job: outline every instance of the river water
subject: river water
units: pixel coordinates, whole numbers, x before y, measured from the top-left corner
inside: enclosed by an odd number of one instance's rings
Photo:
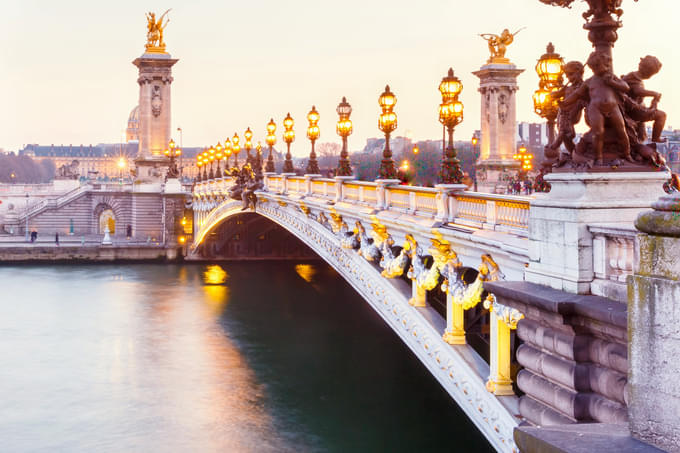
[[[8,452],[487,452],[491,447],[442,388],[383,321],[332,269],[321,263],[264,262],[209,265],[138,265],[0,266],[0,358],[0,451]]]

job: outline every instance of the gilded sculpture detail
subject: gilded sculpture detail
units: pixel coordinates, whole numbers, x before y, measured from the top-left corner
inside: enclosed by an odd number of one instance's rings
[[[492,64],[509,64],[510,60],[505,57],[508,46],[514,42],[514,38],[522,29],[517,30],[515,33],[510,33],[508,29],[504,29],[500,35],[489,33],[480,34],[481,37],[486,40],[490,54],[490,56],[487,63]]]
[[[569,165],[574,169],[597,167],[607,167],[611,169],[622,167],[665,167],[665,159],[657,152],[656,143],[662,142],[661,135],[667,115],[657,107],[662,94],[645,89],[644,82],[660,71],[662,64],[655,56],[641,57],[638,69],[618,78],[613,72],[612,49],[618,38],[617,29],[621,27],[622,0],[586,0],[590,8],[582,15],[587,22],[584,26],[595,49],[585,62],[594,75],[583,81],[583,65],[575,60],[563,66],[569,83],[554,91],[551,96],[558,102],[558,134],[554,141],[546,147],[546,156],[550,164],[557,166]],[[578,143],[574,144],[575,135],[574,124],[579,122],[583,111],[590,130],[586,132]],[[571,7],[574,0],[538,0],[545,4],[563,7]],[[646,137],[646,122],[653,122],[651,141]],[[563,144],[567,152],[558,158],[558,149]],[[651,98],[649,105],[645,104],[645,98]]]
[[[150,53],[165,53],[165,43],[163,37],[165,28],[169,22],[169,18],[166,19],[164,24],[163,21],[170,10],[169,8],[165,13],[162,14],[158,20],[157,20],[154,12],[150,12],[146,14],[147,22],[147,38],[146,51]]]

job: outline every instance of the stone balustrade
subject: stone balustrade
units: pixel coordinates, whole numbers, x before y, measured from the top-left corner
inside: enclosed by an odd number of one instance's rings
[[[627,277],[633,274],[635,256],[639,255],[639,244],[637,238],[638,231],[631,225],[619,225],[597,224],[589,226],[589,231],[593,237],[593,263],[594,279],[590,286],[592,294],[606,297],[623,302],[627,301]]]
[[[342,177],[333,179],[311,176],[278,175],[273,173],[264,175],[265,191],[273,193],[324,199],[333,202],[342,202],[434,219],[447,223],[494,231],[507,232],[523,237],[528,235],[530,197],[488,194],[455,190],[448,190],[443,186],[432,188],[401,185],[394,182],[365,182]],[[226,194],[233,181],[233,177],[223,177],[197,183],[194,192],[200,195],[219,189]],[[444,201],[438,203],[438,197]]]

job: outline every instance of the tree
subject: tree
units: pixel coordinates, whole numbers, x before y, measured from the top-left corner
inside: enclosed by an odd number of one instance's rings
[[[341,150],[341,146],[336,143],[324,142],[316,145],[316,152],[318,156],[318,161],[320,169],[335,169],[338,164],[339,155]]]

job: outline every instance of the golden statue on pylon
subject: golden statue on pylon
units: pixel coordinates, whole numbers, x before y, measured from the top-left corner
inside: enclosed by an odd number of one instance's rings
[[[163,23],[164,18],[171,9],[169,9],[157,20],[154,12],[150,12],[146,14],[147,20],[147,44],[145,45],[147,53],[165,53],[165,44],[163,38],[163,32],[169,22],[169,18]]]
[[[508,46],[513,43],[515,34],[516,35],[524,28],[522,28],[514,33],[510,33],[508,29],[504,29],[500,35],[493,34],[489,33],[478,35],[487,41],[490,53],[490,57],[486,62],[490,64],[509,64],[510,60],[504,56]]]

